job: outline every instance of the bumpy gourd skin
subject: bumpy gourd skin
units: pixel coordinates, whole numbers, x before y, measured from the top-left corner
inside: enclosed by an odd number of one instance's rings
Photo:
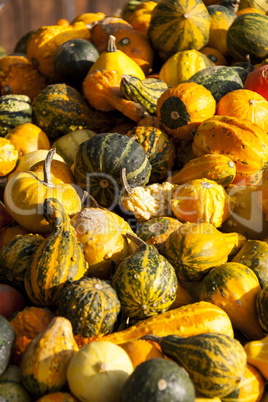
[[[74,229],[70,222],[69,216],[65,212],[60,202],[52,198],[47,198],[44,203],[44,213],[45,217],[51,225],[52,231],[49,237],[44,240],[37,250],[30,266],[25,275],[25,289],[31,301],[38,306],[49,306],[55,304],[58,294],[66,282],[80,279],[86,272],[87,266],[81,245],[78,240]]]

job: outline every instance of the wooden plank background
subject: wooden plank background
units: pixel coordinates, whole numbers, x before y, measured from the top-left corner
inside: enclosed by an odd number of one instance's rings
[[[52,25],[62,18],[66,18],[69,22],[78,15],[88,12],[103,12],[106,16],[118,15],[118,11],[126,4],[127,0],[53,0],[0,0],[0,45],[4,47],[8,53],[12,53],[17,42],[22,36],[31,30],[36,29],[43,25]]]

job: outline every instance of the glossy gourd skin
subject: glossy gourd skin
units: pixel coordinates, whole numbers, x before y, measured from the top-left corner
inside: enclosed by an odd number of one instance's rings
[[[268,142],[266,133],[251,122],[233,117],[227,116],[215,116],[203,122],[198,128],[193,141],[193,151],[196,156],[200,156],[209,153],[221,153],[231,158],[236,165],[236,176],[233,183],[243,185],[256,185],[261,179],[262,170],[266,167],[268,159]]]
[[[115,291],[108,283],[97,278],[92,278],[82,277],[82,278],[67,284],[60,292],[57,299],[57,315],[62,316],[70,320],[73,330],[74,335],[80,334],[85,337],[94,336],[112,331],[115,322],[120,311],[120,302]]]
[[[257,295],[261,288],[257,277],[251,269],[240,263],[236,262],[227,262],[211,270],[202,281],[200,288],[199,297],[200,300],[209,301],[224,309],[230,317],[234,327],[240,330],[250,339],[259,339],[264,337],[264,333],[259,324],[256,307]]]
[[[87,267],[83,252],[73,227],[60,202],[52,198],[47,198],[44,203],[44,214],[50,225],[51,229],[51,234],[41,244],[38,248],[35,254],[31,264],[26,273],[24,282],[26,291],[28,296],[33,303],[38,306],[47,306],[55,304],[58,295],[67,280],[76,280],[85,275]]]
[[[268,335],[264,335],[266,336],[258,340],[252,340],[245,344],[244,348],[247,355],[247,359],[248,363],[257,368],[266,380],[268,379],[268,361],[267,357],[268,353]]]
[[[77,184],[84,189],[87,189],[100,205],[107,207],[118,201],[118,190],[120,191],[122,187],[121,182],[121,169],[126,168],[127,181],[130,186],[144,185],[148,182],[151,171],[151,165],[147,156],[144,150],[136,141],[118,133],[102,133],[79,145],[75,158],[74,169],[74,174]],[[87,188],[90,184],[90,189]]]
[[[29,344],[24,352],[20,368],[22,377],[22,382],[26,389],[30,392],[32,396],[39,397],[47,393],[59,391],[64,385],[66,381],[66,368],[73,354],[78,351],[78,347],[72,333],[72,327],[70,321],[63,317],[54,317],[46,329],[34,338],[34,340]]]
[[[32,104],[31,100],[28,95],[12,94],[2,95],[0,99],[0,113],[1,111],[0,120],[0,136],[3,137],[12,129],[15,127],[25,123],[32,123]]]
[[[263,287],[265,288],[260,289],[257,295],[256,303],[258,322],[259,320],[260,325],[265,333],[267,333],[268,331],[268,317],[267,313],[268,299],[268,286]]]
[[[171,400],[174,402],[195,402],[195,389],[193,384],[187,373],[177,364],[170,360],[156,358],[140,364],[130,376],[124,385],[120,397],[120,402],[134,402],[138,400],[142,402],[152,401],[157,402],[170,402]]]
[[[178,283],[174,268],[165,257],[162,256],[153,245],[146,244],[139,247],[136,252],[122,261],[117,268],[113,277],[113,286],[116,290],[121,303],[121,309],[122,313],[135,320],[143,319],[167,311],[175,299]]]
[[[148,33],[151,40],[153,48],[169,56],[179,51],[189,49],[199,49],[207,44],[209,37],[210,21],[210,17],[206,8],[203,2],[199,0],[179,2],[177,1],[161,0],[152,12]]]
[[[174,335],[170,335],[162,338],[148,335],[143,338],[153,340],[160,344],[161,350],[165,355],[174,360],[185,368],[194,384],[196,390],[206,397],[222,397],[233,391],[245,373],[247,360],[245,350],[239,341],[226,335],[221,334],[207,333],[186,337],[186,338]]]

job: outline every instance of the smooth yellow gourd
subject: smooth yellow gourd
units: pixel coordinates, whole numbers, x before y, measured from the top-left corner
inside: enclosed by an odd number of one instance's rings
[[[268,335],[265,336],[265,337],[258,340],[253,340],[247,343],[244,347],[245,351],[247,355],[247,359],[248,363],[255,367],[259,370],[266,380],[268,379]]]

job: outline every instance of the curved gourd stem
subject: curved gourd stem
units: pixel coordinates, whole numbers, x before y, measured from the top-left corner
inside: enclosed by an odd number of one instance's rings
[[[121,180],[122,186],[124,190],[125,192],[126,190],[127,195],[130,196],[134,191],[129,185],[127,181],[126,172],[126,168],[123,168],[121,172]]]
[[[145,340],[149,340],[155,342],[160,345],[161,345],[161,342],[163,339],[164,338],[156,335],[151,334],[147,334],[138,339]]]
[[[44,161],[43,169],[44,175],[44,185],[50,186],[54,186],[52,182],[51,175],[51,165],[54,155],[56,152],[56,148],[51,148],[48,153]]]
[[[128,232],[124,234],[129,240],[133,241],[136,245],[141,246],[146,245],[147,243],[137,236],[136,235],[129,232]]]

